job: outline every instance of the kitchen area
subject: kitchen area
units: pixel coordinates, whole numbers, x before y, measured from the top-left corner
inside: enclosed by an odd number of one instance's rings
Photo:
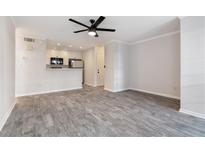
[[[83,60],[83,56],[82,51],[80,48],[77,50],[64,45],[57,42],[47,40],[39,39],[32,39],[28,41],[25,36],[17,35],[16,36],[16,77],[15,75],[16,81],[15,85],[16,93],[16,97],[54,92],[72,90],[77,89],[81,89],[83,84],[83,67],[84,69]]]

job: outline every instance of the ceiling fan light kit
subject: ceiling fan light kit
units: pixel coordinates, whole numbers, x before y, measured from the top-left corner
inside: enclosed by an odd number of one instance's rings
[[[115,32],[117,30],[113,29],[99,28],[98,27],[102,22],[105,18],[106,17],[101,16],[95,21],[94,19],[90,19],[91,26],[88,26],[84,24],[73,19],[69,19],[69,21],[73,22],[87,28],[87,29],[80,30],[76,31],[74,31],[74,33],[78,33],[88,31],[88,35],[96,37],[98,37],[97,31],[111,32]]]
[[[88,31],[88,35],[92,36],[96,36],[96,32],[94,31]]]

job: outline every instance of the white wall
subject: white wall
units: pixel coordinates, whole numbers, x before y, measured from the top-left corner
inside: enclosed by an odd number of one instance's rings
[[[114,60],[115,50],[117,50],[117,44],[115,43],[110,43],[105,46],[105,72],[104,79],[105,77],[104,82],[104,88],[105,90],[114,91],[115,87],[114,86]]]
[[[129,61],[128,57],[129,53],[129,49],[128,45],[114,41],[112,42],[111,42],[105,46],[105,67],[106,65],[105,72],[105,80],[104,87],[107,91],[108,90],[115,92],[124,90],[128,89],[129,73]]]
[[[180,36],[179,32],[175,32],[157,37],[144,41],[139,42],[135,44],[128,44],[118,41],[113,41],[105,45],[105,76],[104,74],[105,81],[104,86],[105,90],[107,90],[115,92],[130,89],[142,91],[173,98],[180,99]],[[92,58],[95,56],[94,49],[85,52],[90,54],[90,59],[87,58],[86,60],[89,65],[90,70],[94,70],[91,72],[87,71],[89,75],[95,73],[94,69],[95,63],[95,58]],[[93,81],[96,79],[93,76],[89,78]]]
[[[84,68],[85,71],[84,72],[84,80],[86,81],[84,81],[86,85],[93,86],[93,87],[97,86],[96,77],[97,60],[95,49],[96,48],[93,48],[89,49],[85,51],[83,51]]]
[[[0,59],[1,63],[0,68],[0,130],[1,130],[9,115],[15,103],[15,28],[10,17],[0,17]]]
[[[130,46],[130,50],[129,59],[130,63],[129,64],[130,71],[129,72],[129,88],[149,92],[166,96],[176,98],[180,98],[180,37],[179,33],[172,35],[167,35],[167,36],[154,39],[143,42]]]
[[[129,61],[128,57],[129,53],[129,49],[128,45],[119,43],[117,43],[117,49],[114,55],[114,71],[115,69],[114,78],[114,83],[115,91],[120,91],[125,90],[129,88],[128,86],[129,76]]]
[[[182,19],[181,20],[181,108],[181,112],[189,113],[190,114],[204,118],[205,118],[205,17],[187,17]]]
[[[31,51],[26,49],[26,46],[24,40],[22,36],[18,35],[16,38],[16,96],[19,96],[36,94],[55,91],[67,90],[81,88],[82,86],[82,70],[80,69],[68,69],[64,70],[58,69],[53,70],[51,69],[46,69],[46,64],[48,61],[47,45],[46,41],[38,40],[36,40],[34,50]],[[56,54],[57,51],[55,51],[50,55]],[[63,52],[59,51],[59,53],[65,54],[65,52]],[[82,56],[81,53],[79,58],[83,57]]]

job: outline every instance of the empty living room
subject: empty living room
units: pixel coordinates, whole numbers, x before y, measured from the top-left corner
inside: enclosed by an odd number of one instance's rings
[[[24,17],[1,17],[2,33],[1,42],[7,42],[1,45],[3,62],[2,70],[6,77],[2,76],[1,83],[3,90],[1,94],[1,136],[205,136],[205,116],[203,92],[203,85],[198,84],[202,72],[200,72],[203,62],[203,44],[195,42],[203,36],[198,32],[202,29],[204,17],[187,17],[181,18],[173,16],[129,17],[96,16],[92,17],[87,16],[43,17],[28,16]],[[126,28],[122,23],[127,23]]]
[[[0,138],[3,144],[5,138],[22,138],[26,142],[30,139],[40,139],[38,144],[58,140],[71,139],[72,145],[72,138],[82,141],[84,146],[90,144],[82,140],[92,137],[91,140],[96,138],[96,144],[104,141],[106,145],[111,145],[112,141],[122,141],[123,145],[132,142],[134,138],[140,142],[145,138],[149,138],[154,142],[148,142],[151,144],[159,139],[159,143],[167,142],[171,136],[177,139],[171,142],[178,143],[179,136],[184,142],[191,137],[205,137],[205,37],[205,16],[155,15],[157,16],[129,16],[109,15],[101,13],[96,15],[84,15],[81,11],[82,15],[62,14],[57,16],[48,14],[44,16],[29,14],[25,16],[17,14],[0,16]],[[19,139],[14,142],[21,142]]]

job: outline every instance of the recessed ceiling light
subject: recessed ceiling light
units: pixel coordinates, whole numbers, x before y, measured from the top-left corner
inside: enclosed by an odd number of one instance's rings
[[[81,45],[80,48],[81,49],[82,49]]]
[[[56,44],[59,46],[62,44],[58,43]]]

